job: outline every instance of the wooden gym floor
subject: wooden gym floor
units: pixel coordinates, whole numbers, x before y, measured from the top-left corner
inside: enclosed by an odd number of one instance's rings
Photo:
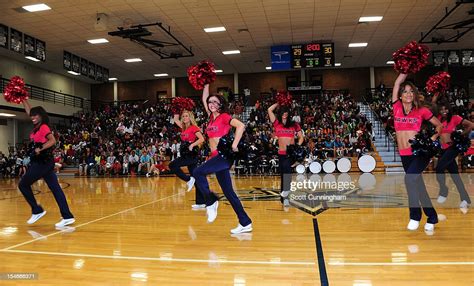
[[[183,191],[185,185],[175,177],[145,178],[59,178],[77,221],[74,225],[62,230],[55,230],[54,225],[60,218],[53,196],[41,180],[34,187],[37,198],[49,213],[32,227],[25,224],[30,215],[30,209],[16,188],[17,180],[1,180],[0,191],[0,273],[38,273],[38,280],[22,281],[0,280],[1,285],[263,285],[474,285],[474,271],[473,216],[471,211],[464,215],[456,206],[460,202],[457,192],[451,191],[447,206],[442,208],[433,200],[441,219],[433,236],[426,235],[422,229],[412,232],[405,230],[408,219],[408,210],[400,203],[406,197],[403,184],[391,183],[393,189],[384,193],[382,201],[392,207],[383,207],[384,203],[374,203],[373,198],[380,198],[379,177],[369,176],[368,184],[374,184],[364,194],[369,203],[317,211],[317,217],[294,207],[283,208],[278,199],[279,178],[275,177],[241,177],[235,179],[235,185],[246,209],[253,220],[254,233],[230,236],[229,230],[237,225],[237,220],[229,204],[222,199],[217,220],[212,224],[206,224],[205,210],[191,211],[195,191],[188,193]],[[425,179],[431,198],[437,198],[436,181]],[[474,173],[463,179],[467,189],[473,198]],[[211,188],[220,192],[215,179],[211,179]],[[349,179],[362,181],[360,174],[351,174]]]

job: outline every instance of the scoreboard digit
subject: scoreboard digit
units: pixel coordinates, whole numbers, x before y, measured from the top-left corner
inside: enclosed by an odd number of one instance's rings
[[[334,43],[309,43],[308,44],[296,45],[291,45],[292,55],[292,68],[296,69],[305,68],[330,67],[334,66]]]
[[[302,57],[303,49],[302,45],[293,45],[291,51],[292,49],[292,68],[299,69],[297,68],[302,68]]]

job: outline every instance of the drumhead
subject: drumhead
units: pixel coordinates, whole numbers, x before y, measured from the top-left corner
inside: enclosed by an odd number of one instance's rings
[[[306,169],[304,165],[300,164],[296,166],[296,171],[298,174],[302,174],[305,173]]]
[[[320,173],[322,168],[321,164],[318,162],[312,162],[309,167],[309,168],[311,172],[311,173],[316,174]]]
[[[324,162],[322,168],[323,166],[323,171],[326,173],[332,173],[334,172],[336,168],[336,164],[332,161],[328,161],[330,160]]]
[[[373,171],[375,169],[376,165],[376,160],[370,155],[362,155],[358,160],[358,166],[361,171],[365,173],[369,173]]]
[[[350,171],[351,167],[351,161],[347,158],[340,158],[337,162],[337,167],[338,171],[342,173],[346,173]]]

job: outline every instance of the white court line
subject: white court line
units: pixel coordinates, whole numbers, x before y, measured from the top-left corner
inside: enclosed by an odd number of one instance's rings
[[[122,256],[106,255],[85,254],[77,253],[68,253],[52,252],[38,251],[16,250],[0,250],[0,252],[33,254],[61,256],[78,257],[101,258],[109,259],[130,260],[154,261],[171,262],[179,262],[202,263],[244,264],[269,265],[307,265],[314,266],[316,262],[292,261],[263,261],[241,260],[231,260],[209,259],[193,259],[181,258],[159,257]]]
[[[474,265],[474,262],[470,261],[462,261],[460,262],[329,262],[328,265],[335,266],[424,266],[445,265]]]
[[[155,200],[132,208],[126,209],[116,213],[103,217],[84,223],[76,226],[77,225],[71,225],[71,227],[77,228],[88,225],[92,223],[106,219],[116,215],[124,213],[145,206],[173,197],[180,194],[184,193],[185,192],[179,192],[179,193]],[[53,236],[60,233],[66,232],[69,230],[67,229],[55,232],[48,235],[42,236],[25,242],[8,247],[1,250],[2,251],[10,250],[39,240],[42,240],[48,237]]]

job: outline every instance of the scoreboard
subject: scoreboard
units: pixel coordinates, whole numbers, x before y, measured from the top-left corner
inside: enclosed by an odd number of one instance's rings
[[[306,68],[329,67],[333,67],[335,62],[334,51],[334,43],[307,43],[309,44],[291,45],[291,68],[295,69]]]

